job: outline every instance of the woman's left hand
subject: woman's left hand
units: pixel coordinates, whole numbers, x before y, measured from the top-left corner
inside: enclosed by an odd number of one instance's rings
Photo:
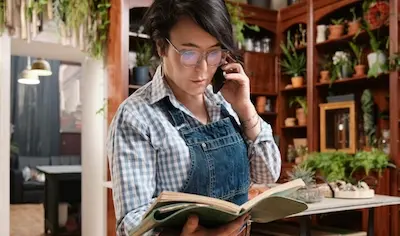
[[[247,110],[249,106],[253,106],[250,97],[250,82],[248,77],[245,73],[243,67],[238,63],[230,63],[221,67],[225,72],[225,76],[226,80],[224,85],[221,90],[221,94],[223,95],[227,102],[231,104],[232,108],[238,113],[242,110]]]

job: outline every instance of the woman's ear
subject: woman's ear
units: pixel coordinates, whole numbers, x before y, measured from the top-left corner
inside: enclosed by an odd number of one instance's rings
[[[161,40],[157,40],[156,43],[157,52],[160,58],[161,57],[162,57],[166,55],[166,52],[165,41]]]

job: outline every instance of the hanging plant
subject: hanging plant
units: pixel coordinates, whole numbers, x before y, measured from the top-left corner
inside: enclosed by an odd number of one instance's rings
[[[0,36],[3,33],[6,27],[6,5],[5,0],[0,0]]]
[[[257,25],[252,26],[247,24],[244,20],[244,14],[241,7],[238,3],[239,2],[233,3],[231,3],[227,2],[226,5],[231,18],[231,22],[233,27],[234,35],[237,43],[239,43],[243,44],[245,39],[243,32],[244,28],[246,27],[251,30],[257,32],[261,31]]]
[[[89,5],[91,14],[90,15],[91,21],[89,27],[89,46],[88,51],[91,56],[95,58],[101,58],[106,50],[106,46],[109,26],[110,22],[109,17],[109,9],[111,5],[108,0],[92,0]]]

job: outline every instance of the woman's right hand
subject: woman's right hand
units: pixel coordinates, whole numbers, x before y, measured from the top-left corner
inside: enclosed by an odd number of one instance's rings
[[[181,233],[181,236],[235,236],[239,234],[242,227],[249,219],[249,214],[246,214],[231,222],[225,225],[218,227],[219,228],[207,229],[199,224],[199,220],[197,216],[190,216],[184,226]]]

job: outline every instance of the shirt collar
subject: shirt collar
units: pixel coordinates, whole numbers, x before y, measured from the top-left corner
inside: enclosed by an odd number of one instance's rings
[[[152,80],[152,84],[151,95],[150,103],[153,104],[168,96],[172,101],[171,97],[174,97],[172,90],[170,88],[167,83],[164,79],[162,75],[162,69],[161,65],[159,66],[158,66]]]

